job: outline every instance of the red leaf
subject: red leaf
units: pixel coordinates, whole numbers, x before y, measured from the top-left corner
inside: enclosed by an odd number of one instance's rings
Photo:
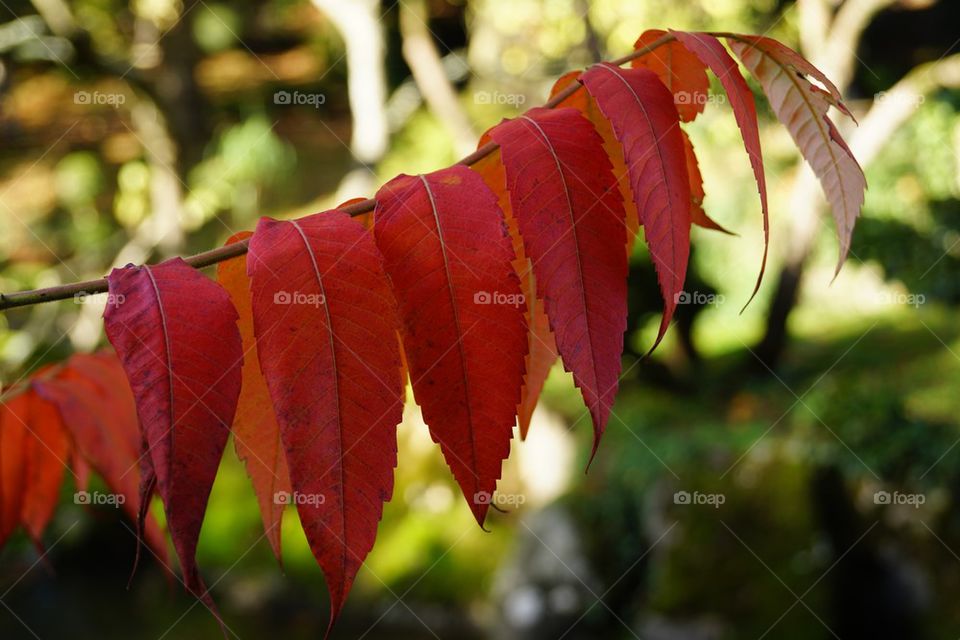
[[[671,31],[681,43],[700,58],[704,64],[708,65],[721,82],[727,94],[747,152],[756,180],[760,197],[764,232],[764,251],[759,275],[749,303],[758,291],[764,274],[769,248],[769,215],[765,179],[755,104],[753,94],[740,72],[739,67],[720,42],[714,36],[704,33],[691,33]]]
[[[536,281],[530,259],[526,256],[516,219],[513,215],[506,183],[505,173],[500,157],[501,151],[497,149],[471,166],[484,180],[487,185],[498,197],[498,203],[506,220],[515,254],[513,265],[519,279],[525,302],[524,316],[528,329],[528,352],[525,358],[525,370],[520,402],[517,408],[517,421],[521,440],[526,439],[532,417],[547,377],[558,357],[556,342],[545,311],[542,296],[537,290]],[[481,147],[490,141],[489,135],[484,133],[477,147]]]
[[[278,494],[289,494],[291,489],[286,457],[268,388],[261,372],[255,340],[249,281],[245,255],[217,264],[217,280],[228,293],[239,315],[238,327],[240,332],[244,354],[241,391],[232,428],[237,455],[243,462],[253,485],[260,509],[266,536],[277,559],[281,561],[281,524],[285,504],[276,499]],[[253,233],[245,231],[234,235],[227,241],[227,245],[251,237]]]
[[[80,379],[92,385],[99,396],[99,401],[109,406],[103,413],[105,419],[104,424],[117,441],[123,443],[123,456],[135,460],[140,457],[142,441],[134,396],[121,363],[115,354],[105,351],[92,354],[77,353],[72,356],[60,378],[65,379]]]
[[[705,61],[692,53],[683,43],[674,40],[662,45],[631,61],[632,68],[645,68],[655,73],[671,93],[681,120],[685,122],[692,121],[699,113],[703,112],[709,93],[709,81],[706,74]],[[634,49],[638,50],[651,44],[666,34],[663,30],[653,29],[644,32],[635,43]]]
[[[89,464],[76,447],[73,447],[71,456],[70,465],[75,477],[75,487],[77,491],[87,491],[89,484],[89,480],[90,468]]]
[[[688,174],[691,194],[691,217],[692,223],[702,227],[722,232],[731,235],[735,235],[707,216],[703,208],[703,201],[705,196],[702,177],[694,148],[690,139],[686,132],[682,132]]]
[[[61,372],[51,378],[34,378],[32,384],[37,393],[56,408],[62,422],[73,443],[74,457],[73,465],[77,474],[77,492],[86,491],[89,466],[102,476],[109,490],[124,497],[122,507],[132,521],[137,522],[140,509],[139,483],[140,473],[138,466],[139,450],[138,421],[131,391],[117,359],[111,354],[74,354]],[[162,562],[166,562],[167,556],[165,541],[155,520],[150,518],[146,521],[143,536]]]
[[[820,181],[832,209],[837,226],[840,243],[840,254],[837,268],[838,272],[849,250],[854,225],[864,201],[866,181],[862,170],[827,115],[831,104],[850,116],[842,101],[838,90],[821,72],[788,47],[767,38],[731,35],[730,46],[762,86],[778,119],[785,125],[805,158]],[[803,76],[812,76],[827,87],[826,92],[810,82]]]
[[[59,414],[54,406],[43,399],[32,390],[26,394],[29,399],[29,421],[24,446],[25,483],[22,516],[24,527],[35,544],[39,545],[44,531],[52,516],[57,503],[70,449],[70,444]]]
[[[622,145],[634,194],[652,261],[656,268],[665,306],[662,322],[653,349],[657,346],[668,328],[684,283],[689,255],[690,213],[690,191],[679,119],[670,94],[654,73],[644,69],[623,69],[604,62],[593,66],[581,76],[581,80],[611,124]]]
[[[131,475],[132,489],[126,497],[125,505],[138,527],[137,536],[151,546],[160,562],[166,566],[168,556],[166,542],[155,519],[149,515],[154,474],[151,456],[145,453],[148,449],[140,426],[135,399],[122,364],[116,355],[108,350],[92,354],[76,354],[72,356],[62,378],[82,380],[85,385],[93,385],[97,399],[97,406],[91,409],[102,413],[102,430],[116,442],[126,443],[121,454],[116,445],[104,455],[120,455],[120,462],[123,466],[118,470],[122,475],[117,485]]]
[[[591,123],[573,109],[532,109],[523,116],[500,124],[489,133],[500,146],[512,206],[524,243],[524,249],[530,258],[564,365],[580,388],[594,423],[594,454],[604,429],[617,391],[627,319],[627,260],[622,248],[626,240],[623,206],[609,160]]]
[[[400,357],[396,334],[399,325],[395,305],[376,245],[360,223],[335,210],[286,222],[262,217],[252,238],[246,264],[251,281],[252,309],[261,368],[268,385],[285,449],[297,509],[313,553],[324,572],[331,597],[331,627],[339,614],[357,571],[373,545],[384,502],[391,498],[397,448],[396,427],[402,418],[403,390],[400,375]]]
[[[522,385],[527,336],[519,281],[510,263],[515,256],[494,194],[476,173],[461,165],[424,175],[397,177],[386,184],[376,195],[374,233],[399,303],[405,328],[404,341],[414,392],[433,439],[437,442],[481,527],[501,472],[501,463],[509,453],[512,428]]]
[[[25,467],[23,459],[23,452],[27,433],[26,426],[29,419],[29,402],[28,393],[21,393],[5,398],[0,406],[0,546],[2,546],[20,523],[25,485]]]
[[[176,257],[155,266],[115,268],[108,277],[109,291],[118,304],[108,305],[104,314],[106,332],[120,359],[134,394],[145,447],[141,499],[144,505],[155,487],[164,505],[169,530],[180,561],[187,589],[215,610],[196,565],[195,554],[206,505],[232,424],[241,384],[241,366],[243,358],[236,313],[224,289]]]

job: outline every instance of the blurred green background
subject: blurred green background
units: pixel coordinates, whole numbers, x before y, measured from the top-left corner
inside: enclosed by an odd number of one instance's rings
[[[649,27],[766,33],[802,51],[841,87],[861,125],[841,123],[871,185],[850,260],[834,281],[837,242],[828,211],[788,135],[757,92],[772,214],[772,256],[760,294],[742,314],[760,266],[762,231],[756,186],[730,110],[718,97],[688,129],[701,158],[708,213],[738,236],[695,229],[689,296],[663,346],[643,362],[659,323],[660,297],[642,242],[632,256],[629,331],[620,395],[599,453],[584,476],[592,434],[578,393],[560,367],[553,372],[527,442],[516,441],[499,490],[516,504],[506,513],[491,513],[486,534],[477,528],[411,402],[401,427],[397,488],[334,638],[642,638],[651,640],[793,638],[957,638],[960,634],[960,55],[960,4],[952,0],[469,0],[284,0],[215,2],[180,0],[4,0],[0,15],[0,291],[14,291],[101,276],[112,266],[207,250],[266,215],[292,218],[371,193],[394,174],[434,170],[466,154],[484,129],[546,99],[552,80],[565,71],[622,54]],[[145,562],[127,590],[134,545],[132,527],[114,510],[76,507],[67,485],[42,558],[19,536],[0,552],[0,638],[207,638],[220,634],[212,617],[157,563]],[[240,638],[320,638],[326,626],[327,592],[292,511],[285,514],[283,570],[270,554],[249,483],[231,446],[225,456],[204,525],[199,561],[232,634]],[[41,365],[103,344],[100,297],[16,309],[0,316],[0,376],[9,385]]]

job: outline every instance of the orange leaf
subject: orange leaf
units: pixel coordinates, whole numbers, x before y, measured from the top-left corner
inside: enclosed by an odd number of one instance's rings
[[[20,524],[23,505],[25,484],[25,468],[23,454],[29,418],[30,403],[27,393],[20,392],[16,395],[5,398],[0,406],[0,547]]]
[[[241,390],[232,427],[235,449],[251,480],[260,508],[265,534],[278,561],[282,561],[281,548],[281,522],[286,501],[279,498],[291,492],[289,473],[278,425],[267,385],[262,374],[256,346],[246,256],[242,256],[217,264],[217,280],[228,293],[239,315],[238,324],[245,359],[241,371]],[[252,236],[252,232],[241,232],[228,239],[227,246]]]
[[[521,392],[521,399],[517,409],[517,421],[521,440],[525,439],[529,430],[530,422],[549,372],[558,358],[555,338],[549,324],[542,298],[538,296],[536,282],[531,263],[525,254],[522,239],[511,207],[506,185],[506,178],[498,149],[470,167],[481,175],[487,185],[498,196],[498,201],[507,223],[515,254],[513,265],[520,281],[521,289],[525,299],[525,317],[528,329],[528,351],[525,361],[524,383]],[[489,140],[489,134],[484,134],[477,147],[483,147]]]
[[[680,42],[673,40],[656,48],[645,54],[633,59],[630,65],[634,68],[645,68],[655,73],[671,93],[681,120],[687,122],[694,120],[698,114],[703,111],[709,95],[709,84],[704,63]],[[641,34],[634,46],[635,50],[641,49],[667,34],[666,30],[652,29]]]
[[[25,491],[22,514],[23,524],[29,536],[38,544],[58,502],[59,494],[69,454],[70,444],[60,416],[55,407],[30,390],[29,394],[29,422],[24,445]]]

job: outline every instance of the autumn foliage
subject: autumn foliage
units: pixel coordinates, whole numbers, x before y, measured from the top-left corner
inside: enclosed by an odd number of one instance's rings
[[[535,108],[486,132],[472,161],[424,175],[395,177],[379,190],[367,225],[338,209],[291,220],[262,219],[255,230],[228,241],[248,243],[248,253],[220,263],[214,281],[177,258],[155,265],[117,268],[108,276],[110,300],[103,320],[113,351],[79,355],[5,391],[0,424],[0,545],[20,525],[39,546],[68,468],[82,489],[91,468],[118,494],[153,552],[165,555],[166,541],[146,507],[159,495],[187,589],[213,606],[194,558],[207,501],[230,432],[257,494],[267,538],[279,558],[282,496],[293,496],[307,539],[328,581],[333,623],[374,540],[384,504],[391,497],[405,384],[408,379],[430,431],[481,528],[511,445],[514,424],[524,437],[546,375],[558,358],[572,376],[593,421],[595,455],[616,396],[627,317],[626,282],[629,250],[641,226],[665,307],[655,347],[667,330],[685,282],[692,224],[724,230],[703,211],[703,187],[693,146],[680,124],[694,120],[708,102],[709,71],[720,80],[741,133],[759,193],[765,240],[769,239],[768,207],[755,101],[739,65],[749,70],[822,183],[838,226],[843,261],[864,195],[865,177],[826,112],[832,106],[850,115],[832,83],[797,53],[769,38],[743,35],[646,31],[628,68],[605,62],[559,79],[551,108]]]

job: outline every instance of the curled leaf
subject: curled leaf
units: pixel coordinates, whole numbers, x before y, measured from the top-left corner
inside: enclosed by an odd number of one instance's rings
[[[827,115],[831,104],[849,115],[837,89],[823,74],[791,49],[771,39],[748,36],[738,36],[730,41],[731,48],[762,86],[778,119],[784,124],[820,181],[832,209],[837,226],[840,243],[840,254],[837,268],[838,272],[849,250],[854,226],[864,201],[866,182],[864,173]],[[825,91],[807,81],[805,74],[814,77],[827,87]]]

